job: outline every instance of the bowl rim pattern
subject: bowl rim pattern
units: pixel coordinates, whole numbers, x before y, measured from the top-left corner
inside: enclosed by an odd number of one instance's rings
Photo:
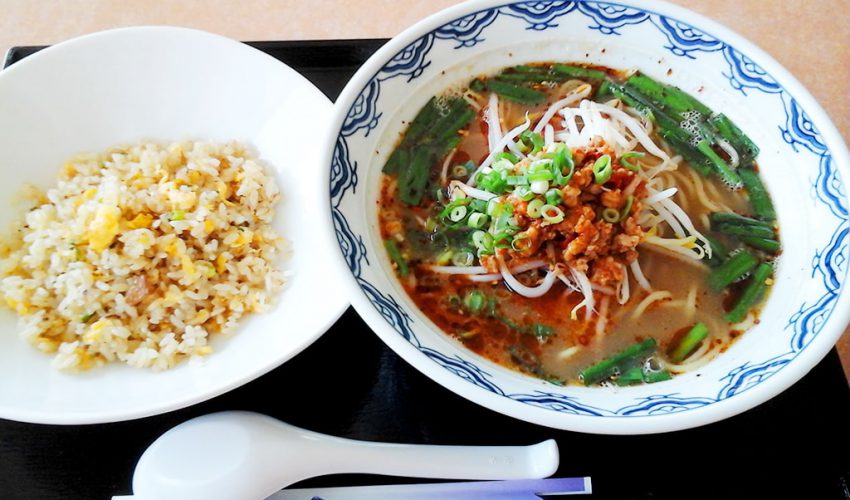
[[[338,99],[328,144],[332,144],[329,185],[329,215],[341,251],[358,291],[352,293],[352,303],[387,344],[426,375],[461,395],[503,413],[553,427],[600,432],[600,425],[579,419],[557,419],[540,413],[526,414],[520,408],[504,405],[500,398],[563,415],[625,419],[632,421],[603,431],[616,433],[655,432],[695,426],[739,413],[774,396],[796,381],[824,356],[844,328],[831,326],[830,341],[806,349],[827,324],[846,325],[850,311],[835,306],[849,300],[842,293],[847,269],[845,265],[848,236],[848,210],[839,168],[847,176],[848,154],[837,130],[808,92],[770,56],[727,28],[685,9],[660,2],[585,0],[522,1],[512,2],[480,0],[451,7],[411,27],[384,46],[357,72]],[[620,408],[610,409],[584,404],[579,398],[558,393],[556,389],[529,394],[505,392],[488,371],[459,356],[448,355],[422,344],[411,327],[411,318],[402,305],[362,276],[363,265],[370,266],[364,236],[353,232],[340,205],[346,197],[354,193],[358,183],[357,163],[351,161],[347,139],[356,134],[368,134],[378,126],[382,115],[379,106],[382,82],[396,78],[417,79],[432,62],[427,58],[436,43],[453,43],[457,51],[484,42],[483,34],[501,18],[524,24],[526,30],[541,32],[558,27],[558,21],[569,15],[585,17],[588,29],[610,37],[640,25],[652,26],[667,39],[662,49],[673,56],[695,60],[706,53],[721,53],[727,65],[724,76],[731,88],[745,96],[751,91],[774,96],[781,102],[785,115],[785,125],[779,127],[782,140],[795,151],[814,155],[820,166],[812,187],[817,199],[835,218],[835,228],[829,242],[818,251],[810,272],[823,281],[823,295],[812,304],[802,304],[787,326],[794,329],[788,352],[752,363],[748,361],[725,375],[726,383],[717,394],[685,397],[661,392]],[[783,369],[803,353],[807,359],[794,365],[806,368],[799,373]],[[692,419],[673,422],[668,417],[700,409]],[[759,387],[750,398],[733,398]],[[429,361],[443,367],[441,371],[428,366]],[[771,378],[782,379],[770,384],[761,384]],[[829,323],[837,308],[839,316]]]

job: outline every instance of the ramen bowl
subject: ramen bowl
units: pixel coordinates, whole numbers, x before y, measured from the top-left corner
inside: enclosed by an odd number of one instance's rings
[[[338,99],[325,153],[325,163],[329,168],[329,214],[341,254],[350,272],[351,300],[356,310],[389,347],[427,376],[452,391],[489,409],[540,425],[581,432],[623,434],[666,432],[703,425],[736,415],[775,396],[801,378],[823,358],[845,329],[850,311],[844,287],[846,275],[848,213],[844,185],[850,160],[840,135],[811,95],[784,69],[761,50],[724,27],[684,9],[656,2],[497,2],[484,0],[464,3],[427,18],[390,41],[357,72]],[[575,62],[625,69],[634,68],[695,95],[713,110],[726,114],[760,146],[760,173],[775,202],[783,243],[772,291],[757,324],[712,361],[665,382],[628,387],[559,386],[503,367],[479,356],[442,331],[419,310],[397,280],[380,235],[378,208],[382,168],[409,122],[431,97],[450,87],[508,66],[543,61]]]

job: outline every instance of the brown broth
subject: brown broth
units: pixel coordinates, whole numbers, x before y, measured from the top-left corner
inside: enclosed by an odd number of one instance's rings
[[[695,263],[686,263],[659,252],[642,249],[638,260],[653,289],[669,292],[671,298],[651,304],[640,317],[633,317],[634,311],[649,292],[641,289],[632,277],[630,301],[621,305],[611,296],[606,317],[607,325],[600,335],[596,333],[597,316],[586,322],[584,309],[579,310],[577,319],[571,319],[570,312],[583,297],[558,284],[541,297],[532,299],[513,293],[501,280],[476,284],[463,277],[436,273],[428,269],[443,249],[441,242],[430,240],[431,233],[422,224],[435,213],[435,200],[428,198],[419,206],[409,207],[396,196],[396,177],[384,175],[379,217],[382,239],[395,239],[410,267],[410,277],[399,278],[406,291],[419,309],[442,330],[460,341],[469,349],[495,362],[540,377],[561,382],[578,383],[581,370],[643,339],[654,338],[658,344],[657,356],[663,357],[691,326],[699,322],[706,324],[712,333],[703,343],[718,345],[714,352],[723,352],[739,333],[723,317],[728,308],[723,305],[736,296],[740,286],[732,287],[733,292],[713,293],[706,284],[709,267]],[[479,164],[487,155],[487,125],[479,113],[463,134],[451,164],[462,163],[468,159]],[[750,210],[746,193],[729,191],[716,177],[701,178],[714,202],[732,211],[744,213]],[[561,98],[553,93],[545,103],[535,106],[506,104],[502,114],[502,129],[507,130],[522,122],[527,111],[532,116],[543,112],[550,103]],[[700,231],[709,231],[703,221],[707,212],[682,190],[672,198],[683,208]],[[487,298],[487,305],[475,314],[463,305],[463,298],[475,289]],[[435,181],[442,166],[442,160],[432,166],[431,179]],[[696,297],[694,311],[687,307],[687,298],[694,289]],[[597,292],[596,300],[598,310],[604,295]],[[722,235],[717,238],[723,243],[734,243]],[[521,279],[535,279],[533,270]],[[685,173],[690,167],[684,163],[679,169]],[[534,328],[541,325],[545,328],[544,334]]]

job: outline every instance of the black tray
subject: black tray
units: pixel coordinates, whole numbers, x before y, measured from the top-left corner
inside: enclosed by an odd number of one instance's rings
[[[802,380],[776,398],[741,415],[702,428],[652,436],[601,436],[560,431],[529,424],[498,414],[460,398],[419,373],[388,349],[350,309],[320,340],[281,367],[244,386],[207,402],[163,415],[121,423],[83,426],[46,426],[0,420],[0,499],[101,499],[129,493],[134,464],[146,447],[166,430],[190,418],[215,411],[237,409],[262,412],[304,428],[355,439],[434,444],[528,444],[549,438],[557,439],[562,454],[558,476],[592,476],[595,498],[771,498],[850,499],[850,431],[850,392],[835,350]],[[253,45],[295,68],[334,100],[355,70],[386,40],[349,40],[306,42],[260,42]],[[409,479],[359,475],[318,477],[298,484],[302,487],[413,482]],[[7,66],[39,49],[34,47],[17,47],[8,52]]]

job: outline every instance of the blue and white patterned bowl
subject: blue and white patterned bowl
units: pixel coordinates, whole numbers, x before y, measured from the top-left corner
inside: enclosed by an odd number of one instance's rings
[[[396,37],[374,55],[351,80],[337,101],[325,158],[330,170],[328,204],[336,238],[352,278],[352,304],[383,341],[419,370],[447,388],[486,407],[529,422],[576,431],[619,434],[661,432],[693,427],[735,415],[771,398],[805,375],[831,348],[849,321],[850,299],[843,289],[847,273],[848,203],[843,184],[850,173],[850,156],[838,132],[808,92],[784,69],[761,50],[724,27],[684,9],[657,2],[577,0],[514,2],[483,0],[461,4],[430,17]],[[708,105],[729,115],[762,149],[760,161],[764,179],[776,202],[785,251],[778,267],[776,284],[759,324],[736,342],[727,352],[699,370],[660,384],[618,389],[559,387],[503,368],[471,352],[441,332],[413,304],[394,277],[379,239],[376,204],[380,171],[406,121],[410,120],[431,96],[450,85],[508,65],[547,60],[586,62],[619,68],[636,68],[695,94]]]

